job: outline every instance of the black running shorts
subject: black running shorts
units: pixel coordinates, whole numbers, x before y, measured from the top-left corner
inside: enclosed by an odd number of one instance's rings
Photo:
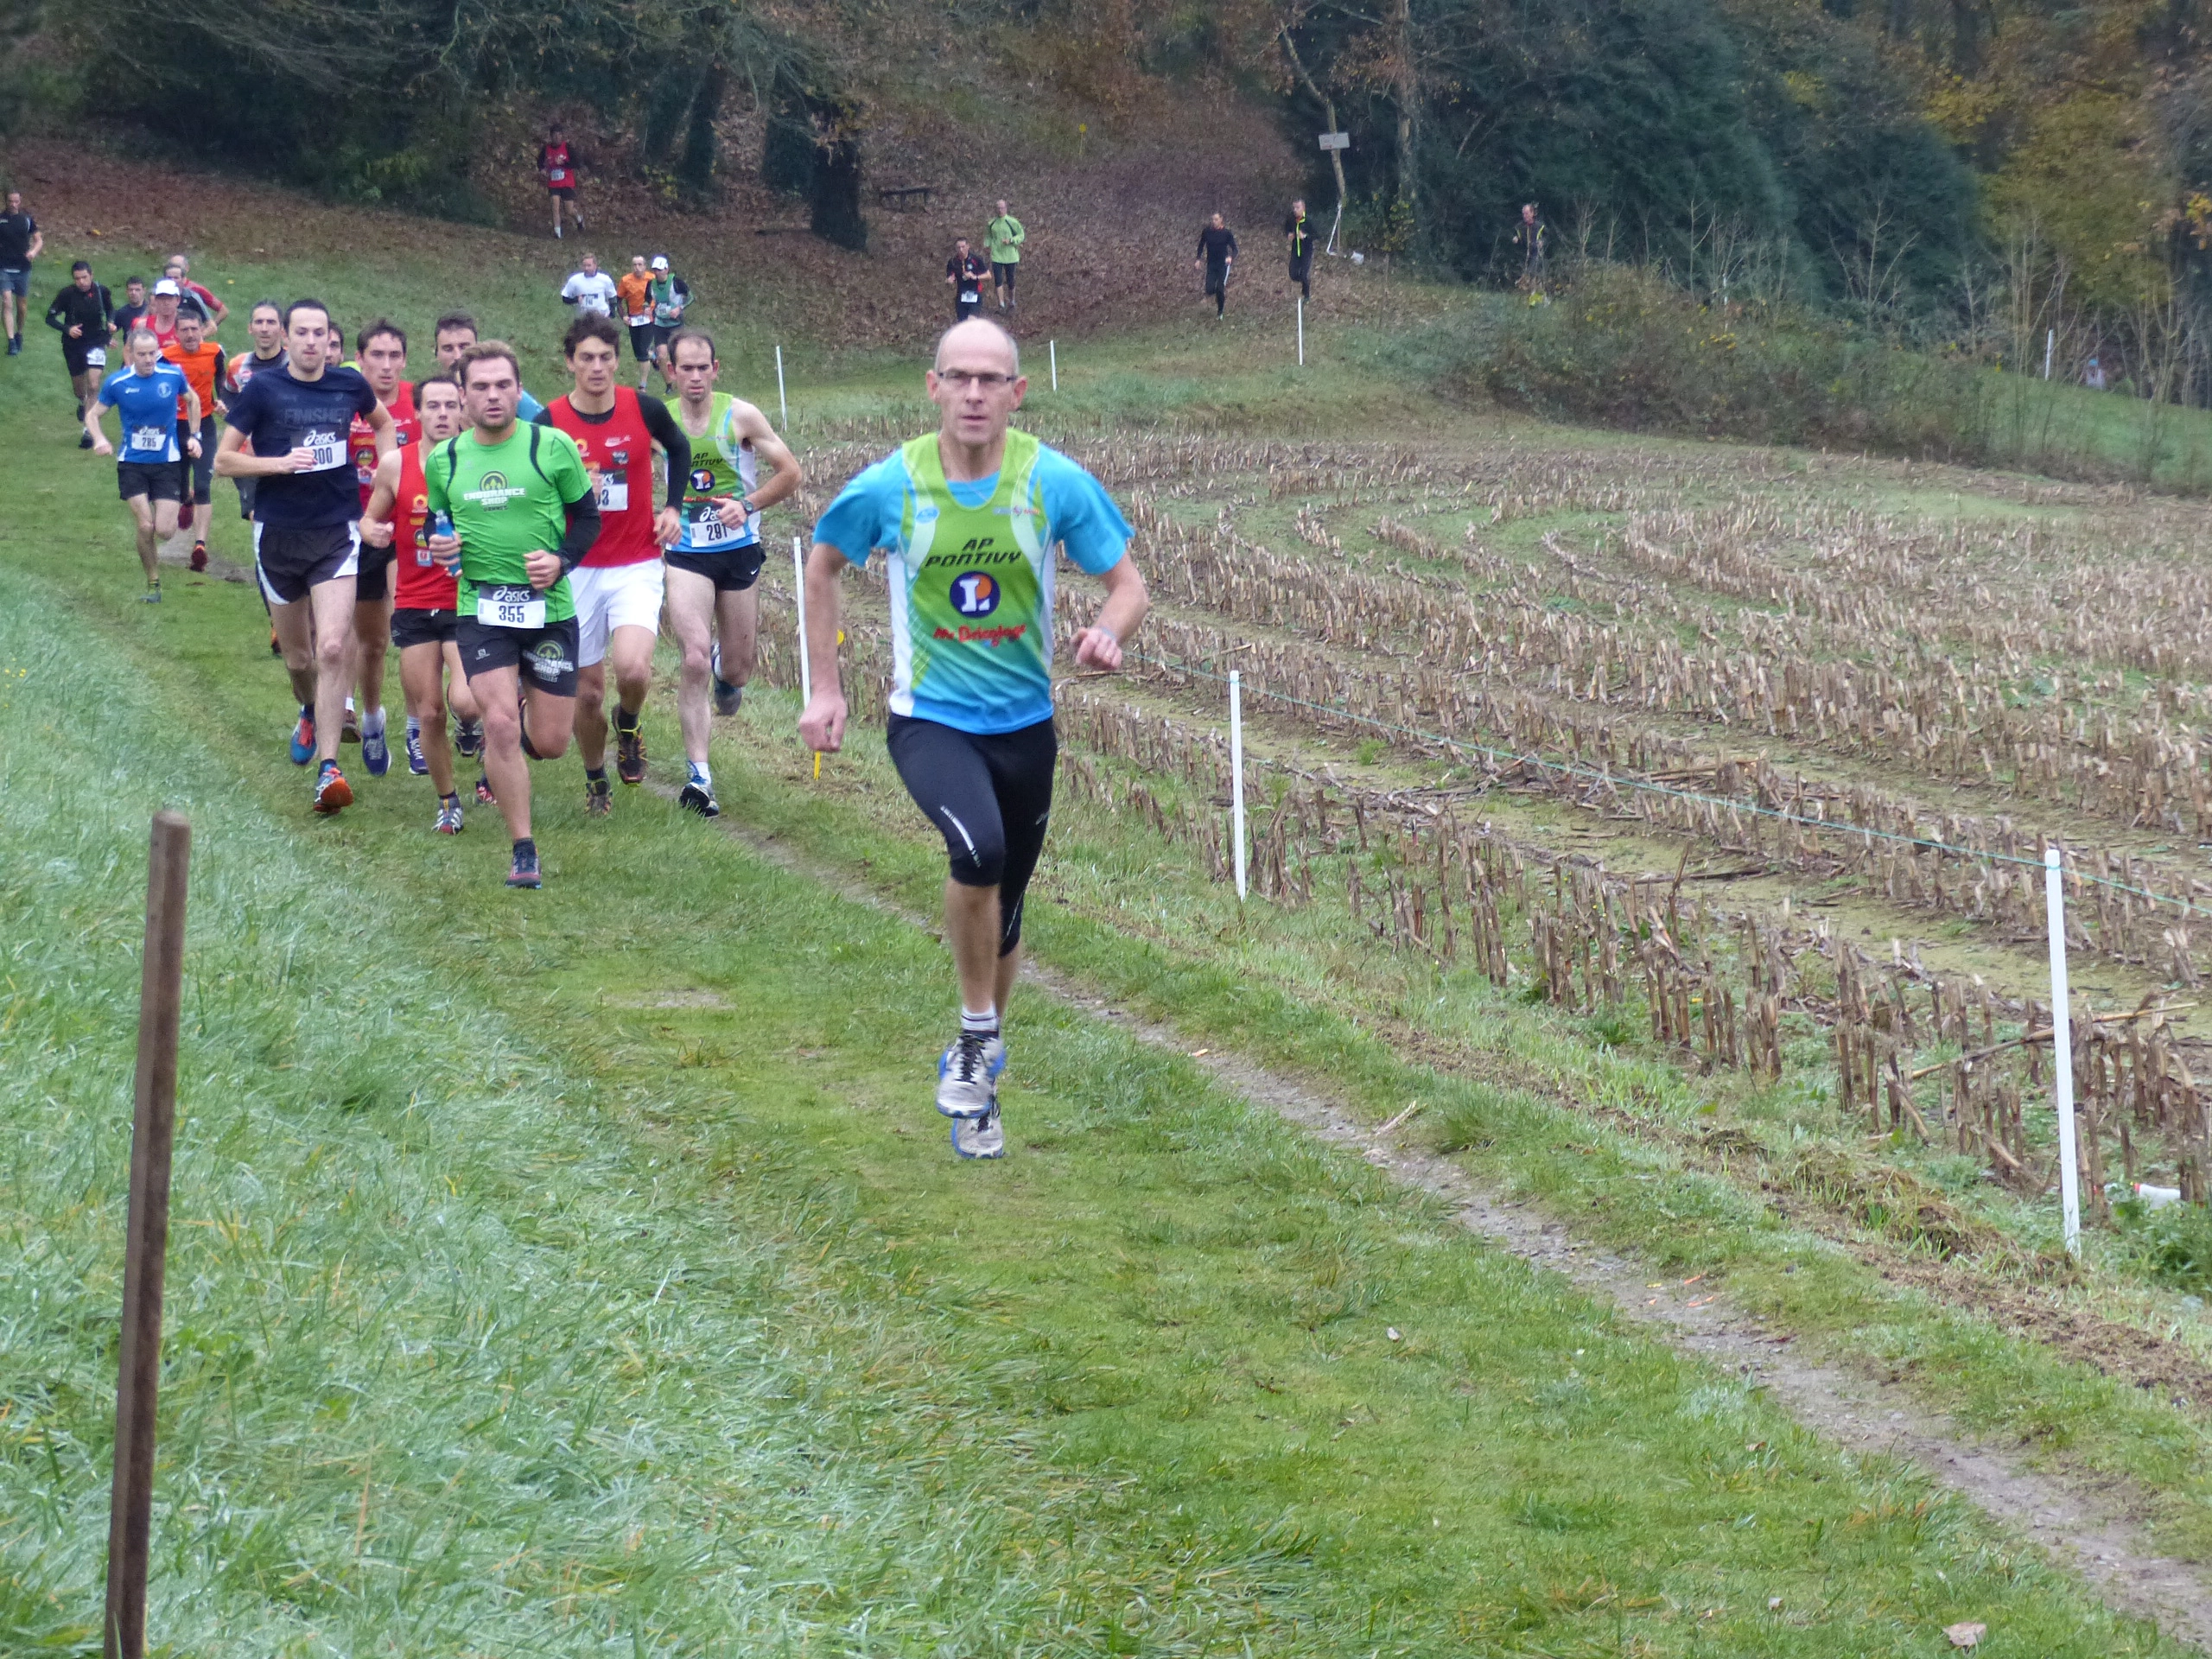
[[[350,581],[357,575],[359,545],[354,524],[347,524],[301,530],[272,527],[257,520],[254,528],[256,571],[264,597],[270,604],[302,602],[315,587],[339,579]]]
[[[105,369],[108,349],[105,344],[88,345],[79,340],[73,340],[64,336],[62,346],[67,372],[73,378],[83,375],[94,367]],[[96,364],[90,360],[91,353],[99,353],[100,360]]]
[[[523,684],[558,696],[575,697],[579,652],[579,628],[575,618],[549,622],[540,629],[519,629],[485,625],[465,613],[455,620],[455,633],[465,674],[470,679],[506,668],[523,668]]]
[[[403,651],[423,645],[438,645],[456,641],[457,613],[452,610],[404,608],[392,611],[391,629],[392,643]]]
[[[952,880],[964,886],[999,887],[1001,909],[1001,956],[1009,955],[1019,944],[1026,891],[1041,852],[1051,808],[1057,752],[1056,731],[1051,719],[1003,734],[971,734],[937,722],[893,715],[888,721],[887,747],[895,767],[914,802],[945,838]]]
[[[125,501],[137,496],[146,496],[156,501],[180,502],[184,499],[185,474],[179,462],[138,462],[127,461],[118,463],[118,495]]]
[[[994,261],[991,267],[993,285],[1011,290],[1014,289],[1019,266],[1018,262],[1001,262]]]
[[[364,543],[361,548],[357,575],[356,601],[382,601],[391,596],[391,574],[394,554],[390,547],[377,548]]]
[[[641,363],[653,360],[657,346],[670,331],[655,323],[626,324],[634,361]]]
[[[664,556],[668,568],[693,573],[713,581],[716,593],[747,591],[755,584],[765,563],[766,547],[757,544],[717,553],[686,553],[670,550]]]

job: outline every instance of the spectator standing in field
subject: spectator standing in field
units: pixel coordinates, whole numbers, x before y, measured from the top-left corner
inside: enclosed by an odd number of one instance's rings
[[[189,278],[190,260],[181,253],[171,256],[165,267],[165,275],[178,284],[182,308],[197,310],[211,330],[219,327],[228,317],[227,305],[209,289]]]
[[[1012,313],[1016,308],[1015,285],[1019,264],[1026,241],[1026,232],[1020,220],[1010,213],[1008,202],[1002,198],[996,202],[997,214],[986,227],[986,244],[998,306],[1002,312]]]
[[[547,140],[538,153],[537,166],[553,201],[553,227],[557,240],[563,237],[563,207],[565,203],[577,229],[585,229],[585,219],[577,199],[580,171],[583,164],[582,159],[567,141],[562,126],[556,123],[549,127]]]
[[[945,281],[956,294],[956,323],[975,316],[980,310],[982,283],[992,274],[988,262],[973,251],[967,238],[957,238],[954,256],[947,263]]]
[[[655,256],[652,266],[652,301],[657,349],[665,392],[672,394],[675,385],[671,345],[676,334],[683,327],[685,314],[693,295],[684,280],[672,272],[666,255]]]
[[[1548,228],[1541,218],[1535,202],[1524,204],[1513,232],[1513,245],[1521,251],[1524,265],[1518,287],[1533,295],[1541,289],[1546,276]]]
[[[73,264],[71,284],[60,290],[46,312],[46,322],[60,334],[65,362],[77,403],[76,418],[80,429],[79,448],[93,448],[91,434],[81,429],[86,406],[97,395],[106,362],[106,348],[111,336],[112,302],[109,289],[95,281],[90,263],[79,259]]]
[[[563,285],[560,296],[563,303],[575,307],[580,314],[588,313],[612,316],[618,296],[616,282],[600,269],[594,253],[584,253],[580,269],[570,275]]]
[[[2082,383],[2088,389],[2102,391],[2108,388],[2108,379],[2098,357],[2094,355],[2088,360]]]
[[[658,334],[653,324],[651,295],[652,284],[645,255],[632,255],[630,270],[616,282],[618,316],[626,327],[632,358],[639,372],[639,391],[645,391],[657,359]]]
[[[1225,315],[1225,297],[1238,247],[1234,233],[1226,227],[1224,215],[1215,212],[1199,237],[1194,267],[1205,272],[1204,295],[1216,299],[1217,321]]]
[[[1294,199],[1283,227],[1287,249],[1289,280],[1300,286],[1302,297],[1310,301],[1313,253],[1306,203],[1303,199]]]
[[[11,190],[6,195],[6,212],[0,214],[0,322],[3,322],[8,338],[7,356],[22,354],[21,328],[28,308],[31,266],[43,251],[43,238],[33,217],[24,210],[21,192]]]

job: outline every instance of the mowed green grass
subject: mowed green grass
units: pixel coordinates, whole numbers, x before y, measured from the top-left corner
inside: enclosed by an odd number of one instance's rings
[[[0,975],[0,1647],[96,1647],[144,837],[155,806],[191,811],[197,837],[155,1592],[157,1638],[189,1654],[1936,1653],[1953,1619],[1986,1619],[1989,1653],[2166,1652],[1904,1469],[1814,1442],[1738,1382],[1679,1359],[1347,1160],[1208,1086],[1196,1067],[1035,998],[1019,1004],[1004,1166],[956,1164],[928,1096],[953,994],[941,949],[918,931],[779,870],[647,793],[586,824],[573,761],[539,768],[548,889],[510,894],[495,815],[437,839],[424,781],[360,779],[361,807],[321,823],[281,746],[290,710],[249,587],[172,578],[167,604],[143,607],[111,472],[71,448],[54,395],[36,383],[0,417],[27,484],[0,531],[0,872],[9,959]],[[650,728],[657,754],[674,752],[664,705]]]

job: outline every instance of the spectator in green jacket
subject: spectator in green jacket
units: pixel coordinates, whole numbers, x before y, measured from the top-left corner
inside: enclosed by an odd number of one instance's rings
[[[1015,309],[1015,279],[1027,234],[1021,223],[1011,215],[1007,200],[1001,199],[996,202],[997,216],[987,226],[986,242],[999,309],[1010,313]]]

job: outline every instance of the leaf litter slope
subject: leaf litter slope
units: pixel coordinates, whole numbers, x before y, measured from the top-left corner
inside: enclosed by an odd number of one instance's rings
[[[1275,1653],[1640,1635],[1649,1651],[1856,1653],[1916,1650],[1926,1630],[1995,1605],[2039,1652],[2158,1651],[1904,1470],[1840,1459],[1760,1402],[1389,1199],[1379,1177],[1329,1158],[1091,1020],[1051,1015],[1025,1038],[1022,1159],[978,1184],[943,1154],[913,1073],[880,1056],[924,1052],[943,963],[927,941],[754,863],[673,812],[625,814],[629,844],[582,847],[580,816],[548,806],[548,843],[569,842],[570,912],[520,911],[454,842],[400,842],[400,802],[312,840],[292,775],[264,741],[279,696],[264,664],[171,701],[98,668],[111,627],[251,632],[256,612],[229,583],[190,590],[208,614],[65,613],[18,580],[0,624],[0,658],[41,690],[6,700],[12,1036],[9,1328],[7,1611],[19,1628],[73,1637],[96,1599],[106,1331],[115,1294],[135,876],[145,812],[163,794],[201,826],[163,1518],[162,1627],[181,1643],[273,1652],[313,1630],[337,1647],[586,1651],[614,1630],[648,1652],[817,1647],[1191,1650],[1245,1632]],[[713,1007],[649,1010],[656,1024],[575,1019],[594,985],[712,988],[744,999],[742,1029]],[[825,1054],[827,1082],[793,1098],[760,1055]],[[359,918],[437,913],[464,958]],[[679,856],[708,892],[636,920]],[[189,705],[217,751],[172,738],[165,721]],[[620,969],[581,945],[584,933],[628,945]]]

